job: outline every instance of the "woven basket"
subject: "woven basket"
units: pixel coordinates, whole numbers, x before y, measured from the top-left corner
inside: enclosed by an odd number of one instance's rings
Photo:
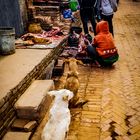
[[[42,31],[42,29],[39,23],[31,23],[30,25],[29,23],[28,32],[33,33],[41,33]]]

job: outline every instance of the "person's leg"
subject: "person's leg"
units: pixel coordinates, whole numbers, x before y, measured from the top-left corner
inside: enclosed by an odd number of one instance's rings
[[[91,45],[88,45],[86,51],[87,49],[87,53],[88,55],[93,61],[97,59],[97,55],[96,48]]]
[[[95,47],[91,46],[93,45],[88,45],[87,48],[87,53],[90,58],[95,59],[96,57],[96,51]]]
[[[92,18],[91,21],[92,26],[94,33],[95,36],[96,34],[96,24],[95,19]]]
[[[112,19],[113,19],[113,15],[110,15],[108,18],[109,25],[109,29],[113,36],[114,36],[113,28],[113,24]]]
[[[89,34],[88,27],[88,20],[86,18],[82,20],[83,27],[84,31],[85,34]]]
[[[113,15],[109,15],[109,16],[102,15],[102,19],[106,21],[108,21],[109,27],[110,34],[111,32],[114,37],[113,27],[113,25],[112,18],[113,20]]]
[[[86,14],[86,11],[82,10],[80,10],[80,14],[82,23],[83,25],[84,33],[87,34],[89,33],[88,28],[88,18]]]
[[[88,56],[92,59],[92,63],[95,63],[98,67],[102,67],[101,66],[98,60],[99,58],[97,57],[99,57],[96,51],[96,48],[91,45],[88,45],[87,48],[87,52]]]
[[[88,15],[90,16],[89,19],[91,23],[94,33],[95,36],[96,34],[96,22],[95,15],[93,9],[91,9],[91,13]]]

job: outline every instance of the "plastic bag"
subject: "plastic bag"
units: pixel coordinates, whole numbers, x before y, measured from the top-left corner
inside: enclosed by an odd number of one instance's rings
[[[78,4],[77,0],[70,0],[70,7],[72,11],[76,11],[77,10],[79,5]]]
[[[63,17],[66,18],[72,18],[72,13],[71,9],[67,9],[63,11]]]

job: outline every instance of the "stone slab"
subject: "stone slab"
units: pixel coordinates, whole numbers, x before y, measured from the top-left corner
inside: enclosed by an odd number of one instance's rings
[[[24,126],[24,129],[26,132],[30,132],[37,126],[37,122],[35,121],[31,121]]]
[[[60,59],[58,59],[57,63],[53,70],[53,76],[61,76],[63,74],[64,70],[64,61]]]
[[[53,80],[35,80],[31,85],[19,99],[15,104],[15,108],[17,113],[17,116],[22,119],[36,120],[37,121],[41,120],[43,116],[44,116],[52,101],[52,97],[49,96],[48,93],[49,90],[53,90],[54,88],[54,84]]]
[[[5,136],[4,136],[2,140],[29,140],[31,133],[32,132],[7,132]]]
[[[28,122],[29,124],[30,120],[24,119],[16,119],[13,123],[11,127],[13,129],[17,129],[21,130],[25,128],[24,127]]]
[[[14,130],[21,131],[19,130],[26,132],[30,132],[37,126],[37,122],[36,121],[32,121],[25,119],[16,119],[12,125],[11,127],[13,131]]]
[[[42,59],[46,57],[51,51],[51,49],[44,50],[22,49],[16,49],[16,53],[12,54],[14,55],[2,56],[0,54],[0,99],[1,99],[7,95],[7,94],[10,90],[11,89],[17,86],[23,79],[30,71],[42,61]]]

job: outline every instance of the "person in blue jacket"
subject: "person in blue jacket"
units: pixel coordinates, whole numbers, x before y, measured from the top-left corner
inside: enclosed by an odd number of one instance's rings
[[[113,24],[113,20],[112,22],[114,13],[112,6],[111,5],[111,0],[97,0],[97,6],[96,4],[97,12],[97,17],[99,22],[101,19],[107,21],[109,25],[109,28],[110,34],[111,32],[114,37]],[[116,0],[116,4],[117,6],[117,2]]]

